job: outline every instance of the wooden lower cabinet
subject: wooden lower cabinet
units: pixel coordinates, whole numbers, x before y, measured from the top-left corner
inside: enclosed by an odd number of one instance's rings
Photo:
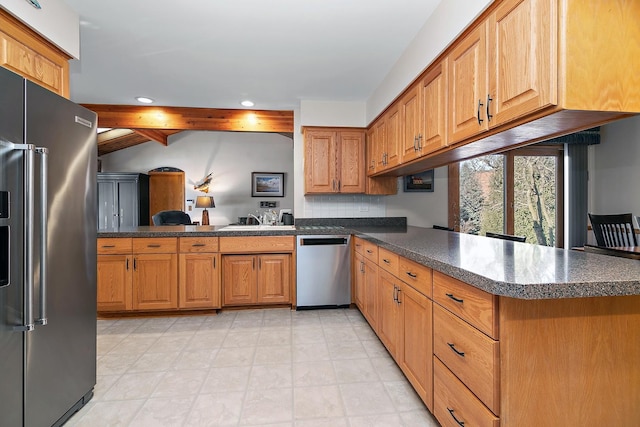
[[[389,352],[397,362],[400,343],[402,323],[401,322],[401,306],[399,300],[400,287],[398,279],[386,271],[380,269],[378,279],[378,303],[377,332],[379,337]]]
[[[429,409],[433,412],[433,375],[432,356],[433,352],[432,333],[433,329],[432,316],[432,301],[422,294],[406,284],[402,284],[399,298],[401,307],[399,324],[403,325],[400,330],[400,350],[396,361],[420,397]]]
[[[114,255],[98,255],[97,264],[97,309],[100,312],[132,310],[132,269],[133,263],[131,254],[116,254]]]
[[[220,292],[220,254],[214,253],[189,253],[179,255],[179,308],[203,309],[208,308],[220,308],[221,304]]]
[[[133,303],[132,308],[135,310],[166,310],[178,308],[178,269],[177,254],[173,253],[164,253],[162,254],[134,254],[133,293]]]
[[[260,304],[287,304],[291,302],[290,290],[291,284],[291,254],[262,254],[258,255],[222,255],[223,281],[223,305],[230,306]]]
[[[378,315],[378,266],[372,261],[364,257],[364,287],[363,285],[364,293],[364,309],[363,314],[373,329],[377,331]]]

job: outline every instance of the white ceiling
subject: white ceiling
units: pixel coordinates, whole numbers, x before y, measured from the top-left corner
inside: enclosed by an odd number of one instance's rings
[[[136,104],[135,96],[147,96],[156,100],[156,105],[216,108],[244,108],[238,103],[244,99],[254,100],[256,109],[294,109],[303,100],[334,101],[366,101],[428,19],[440,0],[182,0],[63,0],[80,14],[81,61],[71,61],[71,99],[79,103]]]

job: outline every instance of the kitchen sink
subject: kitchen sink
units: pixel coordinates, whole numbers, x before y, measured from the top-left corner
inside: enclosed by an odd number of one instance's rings
[[[295,225],[230,225],[224,227],[219,230],[222,231],[266,231],[273,230],[271,231],[282,230],[295,230]]]

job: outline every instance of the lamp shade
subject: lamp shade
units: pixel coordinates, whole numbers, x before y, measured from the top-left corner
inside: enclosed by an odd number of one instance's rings
[[[196,208],[213,208],[215,207],[214,198],[211,196],[198,196],[196,200]]]

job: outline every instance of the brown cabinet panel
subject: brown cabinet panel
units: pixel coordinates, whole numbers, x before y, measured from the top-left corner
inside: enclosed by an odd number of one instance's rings
[[[420,93],[420,85],[414,84],[404,95],[401,99],[399,107],[402,132],[402,140],[400,145],[401,151],[401,161],[404,163],[414,159],[420,156],[419,147],[419,141],[421,137],[421,125],[422,121],[421,116]]]
[[[261,253],[268,252],[292,252],[295,247],[295,236],[250,236],[245,237],[220,237],[220,252],[225,253],[248,253],[257,252]]]
[[[337,142],[337,132],[329,130],[315,130],[306,132],[305,133],[305,193],[331,193],[337,191],[337,174],[336,165],[338,161]]]
[[[420,155],[424,155],[438,150],[447,146],[448,142],[447,129],[448,95],[448,85],[447,62],[443,61],[426,74],[422,81],[422,91],[421,96],[423,125],[422,128],[422,137],[418,139],[419,145]]]
[[[386,271],[379,268],[378,284],[378,301],[377,332],[379,337],[384,344],[391,355],[397,360],[398,358],[398,349],[401,330],[401,308],[399,303],[400,283],[393,275]]]
[[[134,254],[133,295],[133,309],[138,310],[159,310],[176,309],[178,306],[178,269],[177,254]]]
[[[223,256],[223,299],[224,305],[231,305],[254,304],[257,302],[257,295],[255,263],[255,257],[251,255],[233,255],[231,256]]]
[[[434,357],[434,415],[443,427],[459,427],[463,425],[483,427],[500,427],[500,419],[493,414],[465,387],[463,383],[450,372],[445,365],[440,362],[438,358]]]
[[[184,211],[185,195],[185,176],[183,171],[178,172],[149,172],[149,204],[150,224],[152,224],[152,216],[161,211],[168,210],[175,210]]]
[[[338,133],[340,151],[339,164],[339,173],[337,176],[338,182],[337,186],[340,193],[365,193],[365,136],[364,131],[342,131]]]
[[[97,268],[97,309],[99,312],[116,311],[123,311],[132,309],[132,270],[133,264],[131,255],[98,255]]]
[[[166,238],[133,238],[133,253],[177,253],[177,238],[173,237],[168,237]]]
[[[132,250],[132,238],[98,238],[97,241],[97,252],[99,255],[108,254],[131,254]]]
[[[179,255],[179,308],[220,308],[220,255],[215,253],[184,253]]]
[[[219,246],[219,242],[218,237],[179,237],[179,251],[182,253],[205,253],[218,252]]]
[[[267,255],[259,255],[258,260],[257,303],[290,303],[290,288],[291,254],[269,254]]]

